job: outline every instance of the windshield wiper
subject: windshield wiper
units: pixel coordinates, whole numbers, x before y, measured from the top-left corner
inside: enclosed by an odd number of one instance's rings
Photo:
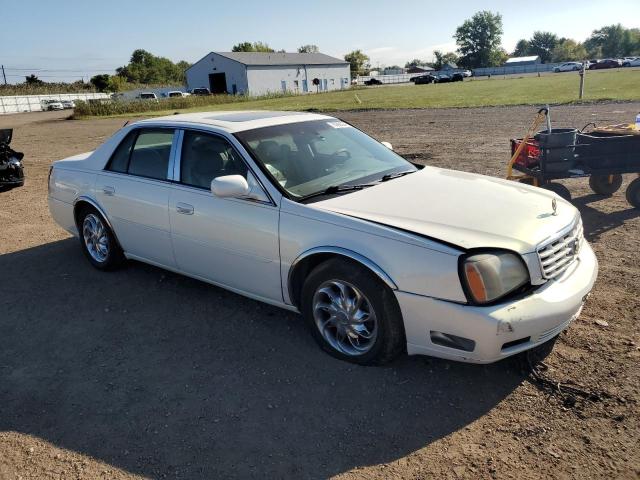
[[[336,185],[330,186],[323,190],[309,194],[300,198],[301,201],[320,196],[328,195],[359,190],[376,185],[378,183],[369,183],[367,184],[343,185]]]
[[[396,178],[398,178],[408,174],[416,172],[418,170],[413,170],[409,171],[404,171],[395,173],[387,174],[382,177],[380,181],[383,182]]]

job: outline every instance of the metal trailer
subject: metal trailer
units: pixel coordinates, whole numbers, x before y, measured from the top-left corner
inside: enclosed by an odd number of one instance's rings
[[[547,108],[540,110],[531,128],[524,138],[511,140],[511,159],[508,165],[507,178],[553,191],[567,200],[571,200],[571,195],[567,187],[553,180],[589,177],[589,185],[594,192],[603,195],[610,196],[621,188],[623,174],[635,173],[639,176],[631,182],[626,191],[626,200],[634,207],[640,209],[640,132],[629,127],[607,128],[598,128],[593,124],[589,124],[579,131],[575,129],[551,129]],[[547,117],[547,130],[532,134]],[[592,130],[586,132],[588,126],[594,126]],[[521,173],[514,174],[514,170]]]

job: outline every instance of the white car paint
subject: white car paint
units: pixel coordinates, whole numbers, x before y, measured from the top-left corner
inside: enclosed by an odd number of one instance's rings
[[[625,60],[623,64],[623,66],[628,67],[636,67],[640,66],[640,57],[638,57],[634,59]]]
[[[563,274],[552,280],[544,280],[536,248],[579,220],[579,211],[556,195],[545,190],[484,176],[428,167],[416,173],[358,191],[305,205],[287,198],[262,171],[232,133],[267,126],[333,118],[309,113],[293,113],[265,118],[262,112],[245,112],[245,121],[229,121],[226,112],[189,114],[150,119],[127,125],[93,152],[78,155],[54,163],[49,181],[49,208],[55,221],[74,235],[78,235],[73,208],[79,201],[94,204],[111,226],[126,256],[218,285],[251,298],[296,311],[296,265],[307,256],[318,253],[342,255],[363,263],[393,290],[401,308],[409,354],[426,354],[469,362],[488,363],[536,346],[562,331],[577,316],[597,276],[597,262],[587,242],[583,241],[575,260]],[[249,166],[252,190],[259,190],[258,199],[216,197],[209,191],[179,184],[179,157],[181,133],[174,140],[167,181],[154,180],[103,170],[114,149],[131,130],[143,127],[168,127],[180,131],[194,129],[215,133],[228,140]],[[520,254],[529,272],[531,284],[539,286],[526,296],[490,306],[469,305],[457,271],[460,255],[477,248],[501,248]],[[431,329],[473,339],[477,343],[473,353],[437,345],[430,341]],[[504,344],[525,337],[530,339],[505,349]]]

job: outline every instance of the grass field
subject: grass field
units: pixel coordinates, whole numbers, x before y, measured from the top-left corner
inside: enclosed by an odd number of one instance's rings
[[[405,85],[372,87],[309,95],[291,96],[250,101],[211,104],[178,110],[184,112],[239,109],[306,110],[333,111],[367,109],[436,108],[453,107],[478,107],[482,106],[559,104],[578,102],[579,76],[576,72],[535,76],[470,80],[459,83],[420,85]],[[585,95],[582,101],[613,100],[640,100],[640,69],[622,69],[605,71],[588,72],[585,83]],[[170,114],[177,110],[168,106],[167,110],[148,112],[152,115]]]

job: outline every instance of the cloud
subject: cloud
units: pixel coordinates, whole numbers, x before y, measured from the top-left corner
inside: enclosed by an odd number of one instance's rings
[[[408,49],[392,46],[377,47],[371,48],[364,47],[363,51],[370,57],[370,61],[372,66],[397,64],[402,66],[407,62],[417,58],[426,61],[434,61],[433,50],[439,50],[446,52],[455,51],[457,47],[454,41],[445,43],[431,45],[416,49]]]

